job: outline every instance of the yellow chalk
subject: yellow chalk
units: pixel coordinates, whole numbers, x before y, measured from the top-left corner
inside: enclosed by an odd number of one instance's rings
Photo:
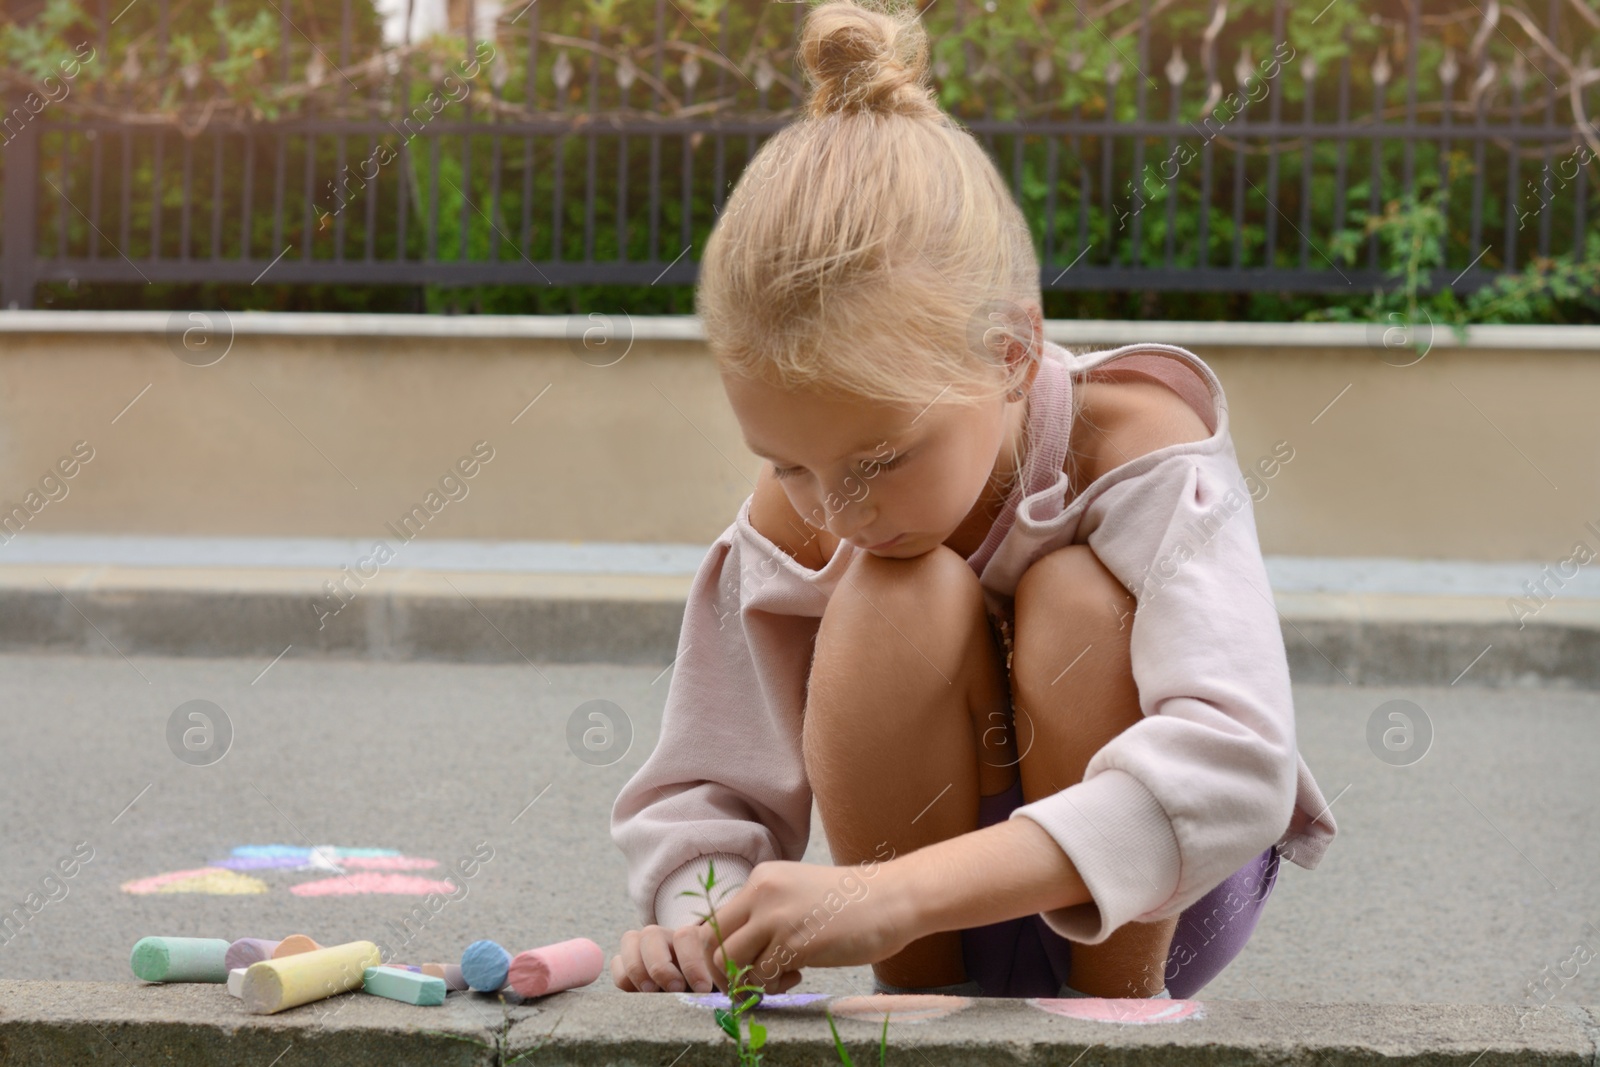
[[[258,1014],[269,1014],[362,987],[365,969],[381,965],[381,955],[377,945],[370,941],[355,941],[344,944],[257,962],[247,969],[241,993],[246,1011]]]

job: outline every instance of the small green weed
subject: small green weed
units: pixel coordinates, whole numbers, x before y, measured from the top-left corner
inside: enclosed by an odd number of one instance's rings
[[[767,1028],[745,1017],[746,1013],[761,1001],[763,993],[763,987],[743,981],[753,965],[737,966],[728,955],[716,917],[710,891],[716,883],[714,860],[710,860],[706,878],[700,882],[709,912],[703,917],[711,927],[723,952],[730,1001],[734,1006],[732,1012],[720,1008],[714,1009],[714,1016],[721,1029],[737,1043],[740,1067],[760,1067],[762,1056],[759,1050],[766,1044]],[[855,1067],[840,1039],[831,1012],[825,1012],[837,1051],[845,1067]],[[886,1062],[887,1029],[889,1018],[886,1013],[880,1041],[880,1067]],[[679,894],[693,896],[697,894],[686,890]],[[748,1038],[742,1027],[748,1022]],[[751,993],[749,997],[741,998],[741,993]]]

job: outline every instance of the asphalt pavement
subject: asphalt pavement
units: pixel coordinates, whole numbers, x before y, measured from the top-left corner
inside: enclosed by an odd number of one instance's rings
[[[653,747],[671,674],[659,666],[489,664],[43,654],[0,654],[0,915],[26,915],[20,929],[0,932],[0,979],[132,982],[128,952],[142,935],[234,937],[309,933],[324,944],[387,937],[407,963],[457,959],[466,943],[490,937],[515,950],[586,935],[612,956],[636,917],[625,893],[625,862],[608,835],[614,797]],[[1217,1000],[1525,1004],[1536,980],[1563,1004],[1600,1004],[1600,965],[1575,947],[1600,951],[1600,812],[1595,785],[1600,756],[1600,693],[1569,688],[1307,685],[1295,687],[1299,746],[1330,801],[1341,832],[1314,872],[1286,863],[1250,945],[1199,997]],[[1424,713],[1432,734],[1424,755],[1399,764],[1380,758],[1368,735],[1374,711],[1391,700],[1408,700]],[[621,758],[581,760],[571,732],[589,700],[608,700],[623,711],[634,735]],[[390,878],[438,878],[476,858],[465,894],[418,919],[417,897],[362,891]],[[811,969],[795,992],[870,993],[870,968]],[[130,892],[181,886],[187,878],[245,893]],[[830,863],[819,817],[805,861]],[[592,989],[615,994],[607,972]]]

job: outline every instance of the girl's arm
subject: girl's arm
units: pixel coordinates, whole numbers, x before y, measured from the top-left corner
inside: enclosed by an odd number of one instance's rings
[[[1017,818],[928,845],[884,863],[878,874],[914,939],[937,932],[970,928],[1090,902],[1091,895],[1075,866],[1047,831],[1030,819]]]
[[[701,885],[712,857],[717,871],[711,900],[719,905],[760,861],[801,859],[809,839],[812,799],[805,777],[798,733],[805,680],[804,640],[795,641],[794,618],[750,609],[797,596],[805,587],[768,554],[783,555],[750,540],[742,514],[711,546],[691,585],[655,748],[618,794],[611,813],[611,836],[628,861],[628,890],[642,925],[655,924],[675,928],[697,921],[707,908]]]

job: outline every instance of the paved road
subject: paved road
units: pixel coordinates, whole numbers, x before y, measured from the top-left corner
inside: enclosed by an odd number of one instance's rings
[[[254,660],[52,655],[0,655],[0,907],[53,896],[8,943],[0,934],[0,978],[130,981],[128,950],[141,935],[160,933],[231,938],[306,930],[326,943],[383,935],[411,916],[412,899],[394,896],[296,896],[289,887],[342,876],[273,868],[236,873],[269,887],[255,895],[127,894],[123,882],[197,868],[247,845],[387,848],[446,865],[494,850],[466,883],[467,895],[411,926],[410,960],[452,958],[479,936],[526,948],[582,934],[613,954],[635,917],[624,891],[625,866],[607,831],[615,795],[653,746],[669,676],[655,668],[347,662]],[[1341,834],[1316,872],[1286,864],[1253,942],[1202,994],[1217,999],[1518,1003],[1544,967],[1567,972],[1579,938],[1600,952],[1600,896],[1600,791],[1600,694],[1557,690],[1297,686],[1299,745],[1333,803]],[[1426,757],[1408,766],[1389,766],[1368,748],[1367,719],[1389,699],[1410,699],[1425,710],[1436,732]],[[629,752],[608,767],[580,761],[566,740],[572,710],[595,698],[627,708],[637,732]],[[223,708],[235,732],[226,756],[206,767],[182,763],[167,740],[173,710],[193,699]],[[870,968],[809,970],[800,991],[869,991]],[[1587,961],[1557,995],[1568,1003],[1600,1003],[1600,963]],[[807,861],[830,863],[818,817]],[[73,868],[78,843],[87,842],[94,857]],[[73,877],[51,880],[64,863]]]

